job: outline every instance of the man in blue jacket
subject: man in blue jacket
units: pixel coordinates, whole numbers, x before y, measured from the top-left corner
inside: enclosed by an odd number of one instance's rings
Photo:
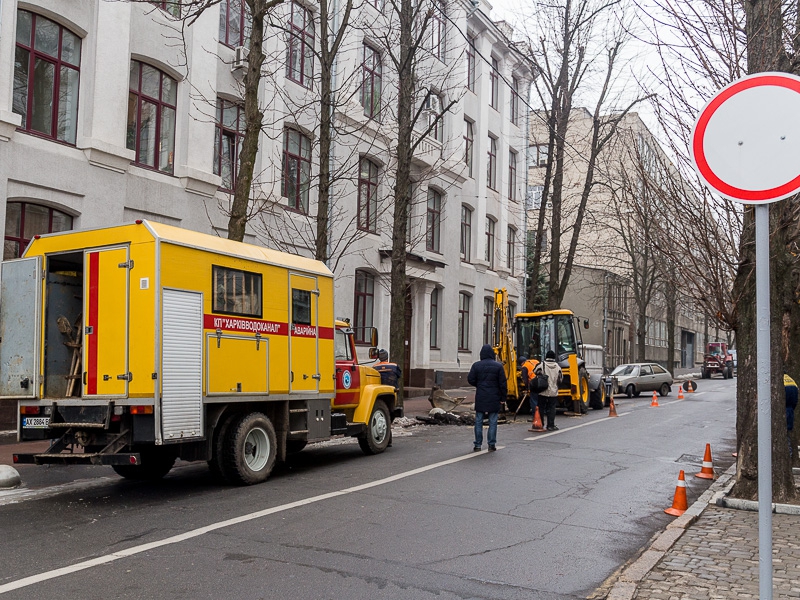
[[[469,384],[476,387],[475,402],[474,408],[476,413],[474,430],[475,432],[474,451],[480,451],[483,440],[483,424],[484,416],[488,415],[489,425],[487,439],[489,452],[496,451],[496,439],[498,414],[507,396],[507,380],[502,364],[495,360],[495,353],[491,345],[487,344],[480,349],[480,361],[474,362],[467,377]]]

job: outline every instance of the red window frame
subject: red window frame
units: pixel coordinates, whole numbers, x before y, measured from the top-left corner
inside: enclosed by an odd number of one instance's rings
[[[474,125],[472,121],[465,119],[465,131],[464,135],[465,149],[465,156],[464,160],[467,167],[469,177],[473,177],[473,161],[474,139]]]
[[[227,46],[234,48],[238,46],[249,46],[249,38],[252,20],[245,0],[221,0],[220,5],[219,36],[219,42]],[[235,31],[231,32],[231,13],[239,17],[239,30],[237,35]]]
[[[467,62],[467,89],[475,93],[476,71],[476,56],[475,37],[468,37],[466,52]]]
[[[382,66],[380,53],[369,45],[364,44],[363,49],[364,60],[363,61],[363,74],[361,96],[361,103],[364,109],[364,114],[371,119],[376,119],[380,111],[382,82]]]
[[[441,208],[442,194],[436,190],[428,188],[427,209],[426,250],[440,254],[441,213]]]
[[[490,106],[495,109],[498,109],[499,101],[499,61],[495,58],[491,58],[491,66],[490,77],[491,87]]]
[[[377,206],[378,184],[378,176],[379,166],[367,158],[360,158],[358,182],[358,214],[357,225],[359,229],[373,233],[377,233]]]
[[[513,227],[509,226],[507,230],[507,254],[506,265],[512,276],[514,275],[515,257],[516,235],[516,231]]]
[[[445,19],[444,15],[446,10],[445,3],[441,0],[434,0],[429,23],[430,30],[431,54],[443,63],[445,59],[445,49],[446,45],[445,38],[446,34]]]
[[[234,190],[239,168],[239,152],[244,136],[245,121],[243,107],[233,102],[218,97],[217,104],[216,121],[214,174],[222,176],[224,151],[226,145],[232,148],[230,159],[230,181],[226,182],[224,178],[220,189],[230,192]],[[225,122],[226,109],[236,109],[236,116],[233,122]]]
[[[311,11],[293,0],[291,4],[289,21],[287,25],[288,33],[286,75],[288,79],[310,89],[313,77],[314,56],[313,51],[315,34],[313,17]],[[299,52],[299,65],[296,73],[292,65],[292,52]],[[300,23],[295,23],[295,17],[299,14],[303,15]]]
[[[74,138],[77,134],[77,121],[80,83],[80,65],[82,46],[82,39],[75,33],[52,20],[33,12],[19,9],[17,18],[21,12],[31,16],[31,37],[27,44],[19,40],[19,27],[18,29],[15,50],[14,87],[17,88],[17,67],[22,65],[21,56],[21,52],[27,52],[27,80],[25,84],[25,114],[20,113],[19,106],[13,106],[14,112],[24,117],[20,128],[26,132],[74,146],[76,142]],[[44,62],[53,66],[53,75],[50,122],[50,132],[33,129],[32,119],[35,107],[34,98],[36,88],[37,62]],[[65,68],[77,73],[75,97],[73,136],[67,139],[59,137],[59,115],[60,101],[63,96],[61,89],[62,72]],[[37,23],[40,19],[58,27],[58,44],[57,57],[35,48]],[[63,58],[64,30],[80,41],[77,48],[77,65]],[[14,96],[18,95],[14,89]]]
[[[282,196],[288,198],[288,208],[307,215],[309,207],[309,193],[311,166],[311,143],[309,138],[297,130],[286,127],[284,135],[282,188]],[[290,197],[288,188],[290,168],[290,162],[296,165],[295,189],[294,197]],[[297,144],[300,154],[295,154],[289,150],[290,136],[297,136]],[[304,181],[303,174],[305,170],[309,175],[308,181]]]
[[[367,329],[373,327],[375,277],[372,273],[362,270],[356,270],[355,274],[354,297],[354,339],[357,345],[369,345],[371,342],[371,336],[366,335]]]
[[[512,84],[510,104],[510,119],[513,125],[518,125],[519,117],[518,110],[519,112],[519,79],[515,77],[512,77]]]
[[[73,225],[73,216],[53,208],[32,203],[23,202],[9,201],[6,206],[6,220],[4,242],[5,240],[3,260],[18,258],[22,256],[22,254],[34,235],[39,235],[61,231],[71,230]],[[35,207],[39,209],[45,208],[48,212],[48,226],[46,231],[40,231],[32,232],[27,236],[25,235],[27,207]],[[11,205],[19,205],[19,220],[13,233],[16,234],[9,234],[11,224],[7,221],[12,211]],[[61,229],[53,229],[53,219],[56,214],[68,223],[68,227]],[[16,244],[16,252],[9,253],[9,244]]]
[[[461,216],[460,231],[461,235],[460,240],[460,250],[461,260],[467,263],[471,263],[471,223],[473,211],[465,205],[462,205],[461,210]]]
[[[440,296],[439,288],[435,287],[431,292],[430,303],[430,330],[429,334],[430,340],[430,349],[438,349],[439,304]]]
[[[509,183],[508,194],[509,200],[516,201],[516,191],[517,187],[516,183],[517,175],[517,154],[514,150],[509,150]]]
[[[469,332],[470,306],[471,296],[464,292],[459,292],[458,328],[458,351],[469,351]]]
[[[484,298],[483,317],[483,344],[491,344],[492,342],[491,335],[494,317],[493,313],[494,305],[494,299],[487,297]]]
[[[129,86],[129,119],[131,110],[131,102],[135,100],[136,121],[134,147],[130,147],[130,138],[126,145],[129,149],[134,150],[136,154],[134,164],[142,168],[159,171],[163,173],[172,174],[174,169],[175,127],[177,116],[177,81],[159,69],[141,61],[132,60],[131,65],[138,64],[138,79],[136,88]],[[141,139],[141,116],[143,101],[156,106],[154,142],[154,164],[152,165],[142,162],[140,143]],[[172,150],[169,154],[166,165],[160,165],[161,150],[160,146],[161,140],[161,128],[165,109],[173,111]],[[145,66],[151,68],[159,73],[159,82],[158,86],[159,94],[158,98],[147,95],[142,91],[142,75]],[[171,104],[163,99],[164,93],[164,79],[171,81],[175,90],[176,102]],[[130,136],[130,120],[128,126],[128,136]]]
[[[487,160],[487,186],[491,189],[496,191],[496,183],[497,175],[496,171],[497,153],[497,139],[489,134],[488,162]]]
[[[490,269],[494,269],[495,241],[495,220],[488,216],[486,218],[486,230],[485,232],[486,236],[485,259],[488,264]]]

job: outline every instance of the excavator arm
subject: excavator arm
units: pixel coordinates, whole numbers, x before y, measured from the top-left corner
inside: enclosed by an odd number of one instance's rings
[[[518,401],[519,397],[518,374],[516,351],[513,344],[512,329],[508,312],[508,297],[506,288],[494,290],[493,332],[492,339],[494,350],[498,358],[503,364],[507,379],[508,395]]]

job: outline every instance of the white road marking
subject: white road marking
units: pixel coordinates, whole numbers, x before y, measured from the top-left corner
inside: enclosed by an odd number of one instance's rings
[[[102,556],[0,585],[0,595],[8,592],[108,563],[164,546],[179,543],[217,530],[329,499],[354,493],[390,483],[435,469],[486,454],[487,450],[479,452],[470,452],[464,455],[401,473],[382,479],[340,490],[304,499],[214,523],[167,538],[121,550]]]
[[[533,436],[525,438],[525,441],[540,440],[555,435],[568,432],[576,429],[604,422],[609,419],[612,419],[616,417],[605,417],[605,418],[594,420],[577,425],[545,433],[541,435]],[[631,413],[629,412],[618,413],[618,417],[622,417]]]

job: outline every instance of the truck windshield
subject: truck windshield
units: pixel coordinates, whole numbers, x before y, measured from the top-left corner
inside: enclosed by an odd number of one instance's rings
[[[517,341],[517,356],[524,356],[540,360],[544,359],[548,350],[555,351],[558,360],[564,360],[567,354],[575,354],[577,347],[572,315],[548,315],[548,316],[528,318],[524,317],[517,317],[516,321]]]

